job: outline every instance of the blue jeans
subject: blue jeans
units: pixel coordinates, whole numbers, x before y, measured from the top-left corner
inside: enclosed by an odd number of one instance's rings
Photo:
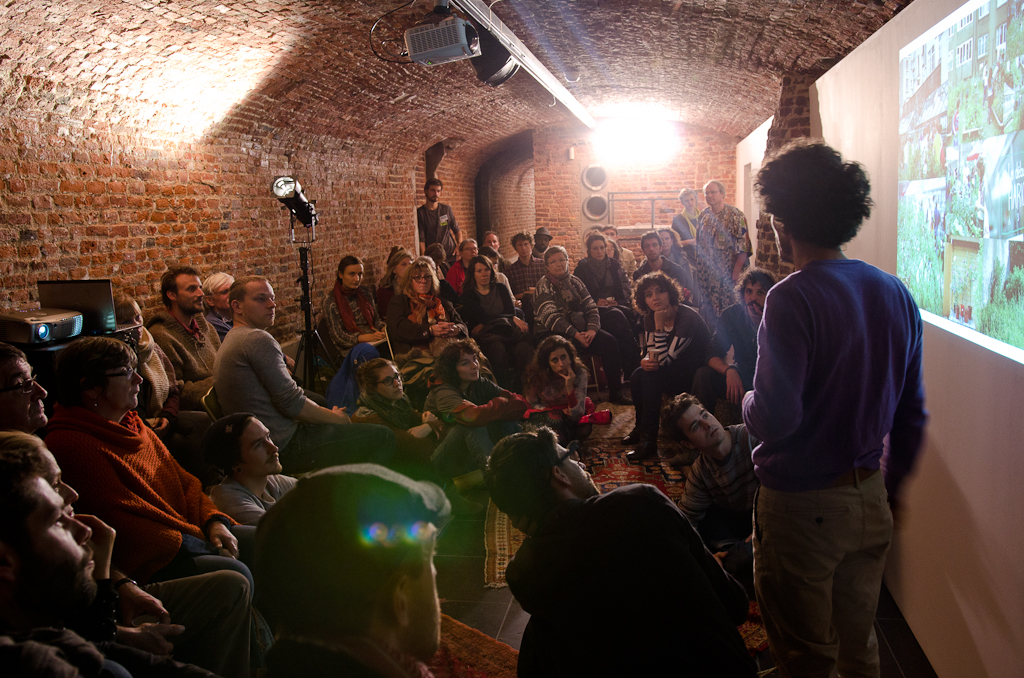
[[[444,478],[453,478],[485,467],[495,442],[522,429],[520,425],[514,422],[494,422],[486,427],[470,427],[459,424],[452,426],[446,436],[435,449],[431,458],[431,462],[437,472]]]

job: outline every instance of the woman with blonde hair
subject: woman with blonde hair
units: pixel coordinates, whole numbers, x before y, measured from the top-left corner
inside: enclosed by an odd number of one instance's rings
[[[468,337],[468,330],[452,304],[439,296],[440,283],[434,263],[429,257],[419,256],[410,264],[399,284],[400,291],[392,298],[386,314],[387,330],[393,353],[401,368],[403,379],[407,389],[414,393],[425,397],[432,371],[434,358],[448,344],[460,337]]]
[[[376,294],[377,307],[380,313],[385,314],[394,295],[399,292],[399,284],[402,277],[414,258],[412,254],[405,247],[396,245],[391,250],[388,257],[384,274],[378,282]]]

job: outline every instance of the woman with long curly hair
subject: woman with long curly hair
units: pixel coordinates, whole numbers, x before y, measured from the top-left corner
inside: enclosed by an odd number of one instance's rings
[[[529,418],[531,425],[549,427],[557,434],[560,444],[564,445],[573,440],[581,440],[588,437],[593,427],[588,423],[581,423],[581,419],[594,412],[594,405],[586,395],[589,373],[578,356],[572,342],[557,334],[545,339],[538,348],[533,360],[527,369],[525,395],[533,411]]]

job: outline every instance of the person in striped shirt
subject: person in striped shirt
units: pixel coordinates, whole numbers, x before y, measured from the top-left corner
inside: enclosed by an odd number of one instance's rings
[[[759,484],[752,461],[752,450],[760,441],[750,434],[743,424],[725,427],[701,403],[694,395],[683,393],[673,399],[662,408],[662,429],[685,448],[699,452],[699,456],[690,468],[678,506],[702,538],[706,546],[727,571],[745,586],[750,595],[753,591],[753,555],[751,539],[753,503]]]
[[[682,292],[678,282],[663,272],[659,271],[642,276],[637,283],[634,298],[635,309],[644,317],[644,327],[646,352],[639,367],[631,374],[630,385],[636,412],[636,427],[622,440],[623,444],[636,446],[628,455],[629,459],[639,461],[656,456],[658,429],[662,395],[675,395],[691,388],[696,371],[704,364],[711,334],[699,313],[682,303]]]

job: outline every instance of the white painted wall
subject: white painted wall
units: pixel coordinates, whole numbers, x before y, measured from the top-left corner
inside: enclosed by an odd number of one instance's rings
[[[751,184],[756,180],[756,176],[765,155],[769,129],[773,121],[773,117],[767,120],[737,145],[736,150],[736,181],[737,189],[740,194],[733,204],[743,210],[749,227],[749,231],[756,258],[758,243],[756,225],[760,212],[756,190],[746,184],[746,166],[750,165],[750,179]],[[753,197],[748,207],[744,198],[745,193],[748,189],[753,192]]]
[[[907,511],[887,563],[886,582],[939,677],[1024,676],[1024,366],[943,329],[940,325],[925,323],[924,368],[930,423],[918,468],[904,492]],[[846,253],[896,273],[898,110],[898,50],[962,4],[961,0],[918,0],[815,83],[822,137],[844,155],[865,165],[871,179],[875,210]]]

